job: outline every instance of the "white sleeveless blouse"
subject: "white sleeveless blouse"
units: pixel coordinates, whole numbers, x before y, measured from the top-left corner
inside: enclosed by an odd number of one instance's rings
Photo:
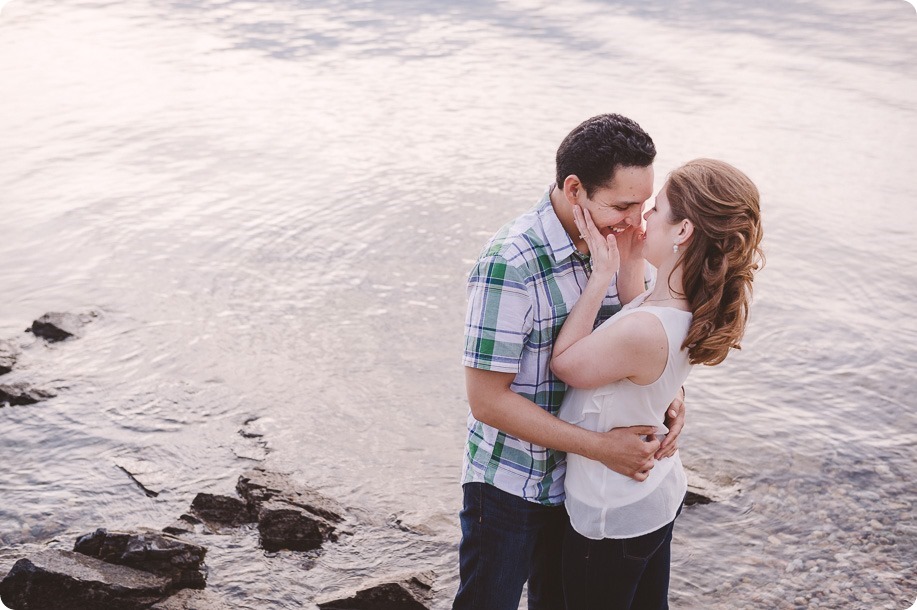
[[[636,537],[656,530],[674,520],[687,490],[687,482],[678,452],[673,457],[657,460],[646,481],[639,482],[606,468],[602,463],[568,452],[565,480],[565,505],[574,529],[583,536],[591,539]],[[600,326],[614,324],[637,311],[654,315],[661,321],[668,339],[668,359],[662,375],[650,385],[638,385],[626,378],[596,389],[568,388],[559,415],[561,419],[592,431],[607,431],[613,428],[637,425],[654,425],[657,429],[657,435],[669,432],[664,425],[665,411],[690,373],[687,350],[680,349],[692,321],[692,313],[668,307],[637,306],[647,297],[646,292]]]

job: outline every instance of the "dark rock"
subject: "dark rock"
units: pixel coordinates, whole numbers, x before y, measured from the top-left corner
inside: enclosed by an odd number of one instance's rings
[[[689,490],[686,494],[684,501],[684,506],[701,505],[708,504],[714,501],[711,498],[699,493],[694,492]]]
[[[31,387],[29,384],[22,382],[10,384],[0,384],[0,405],[5,402],[13,406],[34,404],[46,399],[54,397],[54,393],[47,390]]]
[[[144,494],[148,497],[158,497],[159,492],[152,490],[147,487],[139,480],[135,474],[119,464],[115,465],[121,470],[129,477],[131,481],[137,485]]]
[[[191,503],[191,511],[210,526],[224,527],[222,526],[234,527],[254,522],[257,516],[251,512],[249,504],[237,498],[227,496],[199,493]]]
[[[195,531],[195,525],[199,525],[203,523],[200,519],[187,514],[182,514],[176,522],[169,526],[163,528],[162,532],[175,536],[191,533]]]
[[[18,347],[7,341],[0,341],[0,376],[10,372],[13,368],[20,352]]]
[[[230,610],[231,606],[228,605],[208,591],[193,590],[185,589],[152,606],[150,610]]]
[[[319,602],[318,607],[322,610],[428,610],[428,605],[431,601],[433,577],[432,573],[424,573],[411,577],[380,582],[366,587],[348,596],[329,601]]]
[[[302,509],[286,503],[273,501],[262,504],[258,519],[258,527],[261,539],[261,547],[268,551],[274,552],[284,549],[298,551],[306,551],[319,548],[325,540],[335,540],[334,527],[322,519]]]
[[[702,473],[691,467],[685,465],[685,472],[687,476],[688,491],[684,502],[685,506],[701,505],[724,502],[739,494],[741,490],[739,481],[721,473],[711,475]]]
[[[335,524],[344,521],[343,508],[312,489],[297,485],[285,475],[254,469],[242,474],[237,484],[237,491],[247,502],[252,513],[258,515],[262,547],[271,552],[283,549],[302,551],[318,548],[323,542],[337,540]]]
[[[78,335],[81,328],[93,318],[96,314],[78,314],[50,312],[35,320],[29,330],[37,336],[52,342],[61,341]]]
[[[203,566],[206,549],[171,536],[152,531],[146,531],[135,533],[110,532],[100,528],[93,533],[80,537],[75,544],[74,551],[114,564],[123,565],[169,578],[172,589],[189,588],[204,588],[206,579]]]
[[[295,484],[287,476],[258,469],[253,469],[241,475],[236,487],[237,491],[257,513],[261,505],[270,500],[288,504],[302,509],[331,523],[341,523],[344,519],[344,510],[339,505],[312,489]]]
[[[169,579],[125,566],[115,565],[77,553],[47,549],[30,558],[19,560],[0,584],[0,598],[7,607],[18,610],[131,610],[146,608],[164,597],[170,584]]]

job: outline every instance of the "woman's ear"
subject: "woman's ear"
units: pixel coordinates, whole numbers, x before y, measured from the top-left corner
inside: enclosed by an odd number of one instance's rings
[[[680,224],[680,227],[676,237],[677,242],[679,245],[689,243],[694,231],[694,224],[688,219],[683,219]]]

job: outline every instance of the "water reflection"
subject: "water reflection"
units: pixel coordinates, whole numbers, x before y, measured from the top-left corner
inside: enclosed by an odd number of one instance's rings
[[[0,284],[5,288],[0,330],[23,345],[21,365],[8,379],[50,384],[60,395],[40,407],[0,409],[4,427],[0,567],[48,541],[63,547],[93,527],[167,526],[185,510],[196,492],[230,493],[239,473],[255,463],[288,472],[358,510],[364,526],[352,538],[316,557],[259,555],[253,531],[209,538],[212,588],[238,607],[292,607],[389,570],[436,569],[436,608],[447,608],[455,586],[459,463],[466,406],[459,363],[465,275],[481,244],[500,224],[535,202],[551,178],[555,145],[571,127],[589,115],[613,109],[634,116],[653,134],[659,148],[657,188],[672,166],[700,155],[723,156],[755,177],[764,192],[768,256],[744,349],[720,369],[699,371],[689,387],[691,416],[683,453],[688,466],[739,491],[722,503],[687,510],[677,529],[674,604],[680,607],[898,607],[913,555],[915,386],[905,372],[916,359],[917,330],[908,309],[917,285],[917,257],[911,245],[913,187],[917,78],[907,47],[917,23],[906,3],[572,2],[513,1],[442,4],[406,2],[11,3],[0,20],[0,126],[6,171],[0,175]],[[21,333],[28,321],[49,310],[99,309],[102,314],[80,341],[48,347]],[[118,466],[132,470],[160,495],[148,497]]]

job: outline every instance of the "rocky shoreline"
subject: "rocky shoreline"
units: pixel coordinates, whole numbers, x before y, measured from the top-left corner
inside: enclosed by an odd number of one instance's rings
[[[109,531],[102,527],[75,539],[73,550],[45,549],[17,560],[0,584],[0,599],[10,610],[213,610],[230,608],[225,601],[207,591],[207,547],[184,540],[182,536],[202,534],[228,535],[242,528],[257,527],[259,549],[266,553],[290,552],[295,553],[321,552],[322,546],[337,542],[341,536],[352,536],[358,523],[352,512],[314,490],[295,483],[287,475],[254,468],[240,475],[236,485],[237,497],[198,492],[186,513],[161,531],[140,527],[130,531]],[[319,608],[330,610],[341,609],[428,610],[436,575],[428,571],[373,580],[353,590],[315,601]],[[49,313],[34,321],[26,331],[50,343],[79,338],[98,312],[83,314]],[[22,382],[0,384],[0,408],[33,405],[56,395],[56,391]],[[22,349],[12,340],[0,340],[0,376],[14,371]],[[159,494],[146,486],[129,466],[117,465],[149,498]],[[260,437],[244,428],[240,433],[247,438]]]
[[[220,536],[249,524],[257,524],[260,548],[268,552],[301,552],[317,550],[351,533],[357,522],[344,508],[310,488],[299,486],[282,474],[255,469],[240,475],[236,488],[239,498],[201,493],[194,498],[188,512],[161,532],[141,528],[130,532],[110,532],[102,528],[77,538],[72,551],[49,549],[17,561],[0,584],[0,601],[13,610],[139,610],[147,608],[163,610],[214,610],[230,607],[206,590],[207,568],[204,560],[209,549],[182,539],[183,534],[206,532]],[[315,602],[324,610],[345,609],[428,610],[435,574],[424,572],[370,581],[359,589]]]
[[[187,510],[161,531],[138,526],[130,531],[109,531],[102,527],[76,538],[72,550],[44,549],[18,559],[0,583],[0,600],[12,610],[100,610],[107,609],[212,610],[229,608],[224,599],[207,590],[207,547],[185,539],[201,540],[202,535],[228,536],[242,529],[257,530],[258,540],[255,550],[268,554],[283,552],[304,554],[307,559],[345,537],[352,537],[361,525],[354,512],[313,489],[299,484],[284,474],[255,467],[242,473],[235,484],[236,496],[197,493]],[[436,574],[428,570],[371,579],[354,589],[329,598],[310,600],[322,610],[430,610]],[[99,313],[82,314],[49,313],[36,320],[26,331],[51,343],[78,339]],[[56,395],[56,389],[39,388],[22,381],[0,385],[0,408],[35,404]],[[690,491],[685,505],[717,503],[740,490],[706,480],[689,470]],[[0,376],[14,370],[21,351],[14,341],[0,339]],[[155,498],[160,493],[144,482],[144,472],[129,461],[116,464],[146,496]],[[239,434],[263,445],[262,436],[248,419]],[[387,525],[404,530],[404,526],[397,521]]]

